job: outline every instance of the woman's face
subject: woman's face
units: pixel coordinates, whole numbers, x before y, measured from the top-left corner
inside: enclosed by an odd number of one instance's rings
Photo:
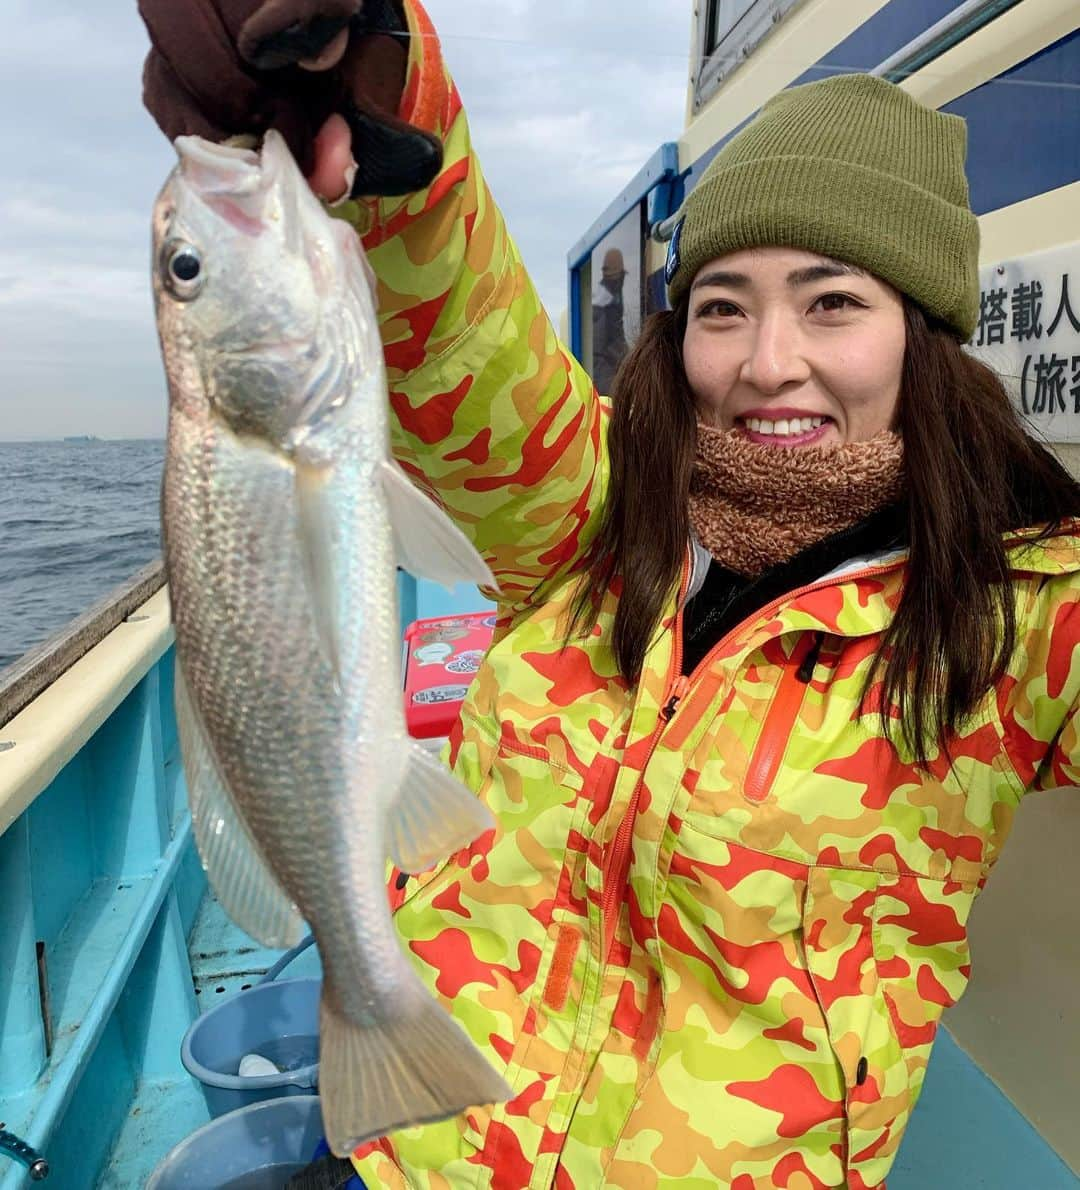
[[[702,422],[724,430],[735,430],[754,442],[789,448],[820,447],[867,440],[895,425],[905,347],[905,331],[902,298],[891,286],[863,270],[804,250],[771,247],[742,250],[714,259],[699,270],[692,285],[683,349],[685,370]]]

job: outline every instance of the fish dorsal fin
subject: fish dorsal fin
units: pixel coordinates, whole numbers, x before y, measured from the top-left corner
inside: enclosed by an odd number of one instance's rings
[[[422,745],[410,740],[407,765],[399,787],[399,793],[389,810],[387,826],[387,846],[393,860],[402,871],[415,873],[424,870],[440,859],[458,850],[495,825],[495,820],[488,809]]]
[[[202,722],[191,700],[179,661],[176,666],[174,695],[179,739],[196,844],[210,883],[224,910],[241,929],[265,946],[273,948],[293,947],[303,935],[304,925],[300,912],[278,883],[240,815],[222,779]]]
[[[335,564],[337,545],[335,538],[335,512],[330,497],[330,486],[334,473],[333,466],[297,461],[295,465],[295,490],[296,494],[298,545],[305,585],[318,640],[338,687],[342,689],[341,648],[341,632]]]
[[[437,505],[414,486],[396,463],[388,459],[380,463],[380,475],[393,528],[398,565],[415,576],[437,582],[448,588],[461,581],[498,590],[491,571],[469,540]]]

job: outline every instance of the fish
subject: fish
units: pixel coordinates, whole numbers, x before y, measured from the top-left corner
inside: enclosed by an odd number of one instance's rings
[[[387,379],[376,313],[374,276],[354,229],[326,211],[307,185],[281,136],[271,130],[256,149],[180,136],[174,143],[179,158],[154,204],[152,274],[158,334],[168,389],[168,429],[161,502],[164,554],[176,643],[175,706],[195,839],[209,882],[228,915],[267,947],[291,947],[310,925],[322,960],[319,1085],[327,1142],[342,1157],[367,1139],[510,1097],[507,1084],[418,977],[394,931],[386,887],[387,856],[404,872],[418,872],[465,846],[496,824],[481,802],[405,730],[396,568],[448,585],[463,581],[498,589],[486,562],[437,504],[415,486],[391,455]]]

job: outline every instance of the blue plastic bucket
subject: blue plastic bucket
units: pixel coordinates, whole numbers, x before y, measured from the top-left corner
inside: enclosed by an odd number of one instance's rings
[[[309,1163],[322,1135],[322,1122],[319,1097],[309,1096],[256,1103],[212,1120],[175,1146],[151,1174],[144,1190],[282,1190],[291,1176]]]
[[[200,1083],[211,1115],[215,1117],[261,1101],[291,1096],[312,1096],[318,1080],[318,1011],[321,988],[320,979],[297,979],[265,982],[238,994],[201,1016],[192,1024],[182,1042],[181,1056],[184,1067]],[[247,1053],[258,1053],[283,1068],[281,1073],[255,1077],[242,1077],[237,1073],[241,1058]]]

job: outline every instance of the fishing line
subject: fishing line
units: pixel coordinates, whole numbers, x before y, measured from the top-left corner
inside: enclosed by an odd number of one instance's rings
[[[537,50],[553,50],[595,54],[599,56],[687,62],[688,55],[641,50],[631,46],[600,46],[587,43],[573,43],[462,33],[414,33],[410,37],[435,42],[461,41],[513,46]],[[866,73],[877,67],[877,62],[858,65],[850,63],[805,64],[805,59],[768,54],[770,63],[799,66],[808,73]],[[1022,79],[990,78],[981,83],[978,87],[1007,86],[1080,91],[1080,83]],[[727,54],[715,52],[704,59],[701,65],[743,63],[748,59],[739,51]],[[907,72],[909,78],[915,75],[928,79],[949,79],[954,76],[952,71],[935,71],[926,66]],[[601,29],[594,36],[604,36]]]

